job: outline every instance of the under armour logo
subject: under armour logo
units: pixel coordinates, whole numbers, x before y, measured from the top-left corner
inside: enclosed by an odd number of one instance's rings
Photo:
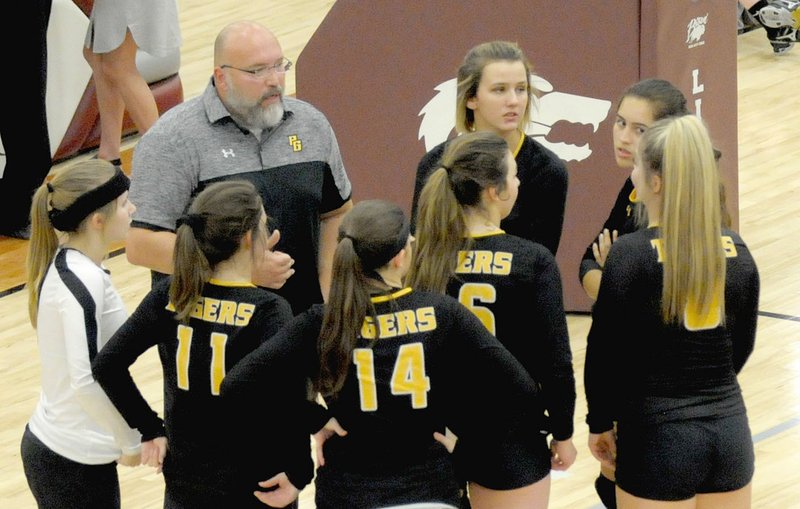
[[[224,158],[233,157],[235,157],[235,153],[234,153],[233,149],[222,149],[221,151]]]

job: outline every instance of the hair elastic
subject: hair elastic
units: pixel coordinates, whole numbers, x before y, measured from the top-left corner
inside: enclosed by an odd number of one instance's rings
[[[409,221],[405,220],[394,242],[381,246],[377,249],[373,249],[366,253],[364,248],[360,249],[353,238],[354,248],[357,255],[361,260],[362,264],[366,271],[374,270],[384,266],[404,248],[405,248],[409,238],[410,232],[410,226]]]
[[[177,219],[176,224],[176,230],[183,225],[188,225],[196,236],[205,229],[206,221],[206,216],[202,214],[197,214],[187,213]]]

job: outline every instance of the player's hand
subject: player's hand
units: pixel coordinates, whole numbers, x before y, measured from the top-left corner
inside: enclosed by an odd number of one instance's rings
[[[554,470],[559,470],[563,471],[568,469],[574,463],[577,456],[577,450],[571,439],[563,440],[558,440],[552,439],[550,443],[551,457],[551,468]]]
[[[347,435],[347,431],[343,429],[335,418],[330,418],[329,420],[322,429],[313,435],[315,446],[315,453],[318,466],[323,466],[325,462],[323,452],[323,446],[326,440],[335,434],[339,436],[343,436]]]
[[[263,503],[272,507],[285,507],[295,501],[299,495],[299,491],[290,481],[285,473],[282,472],[269,479],[258,483],[263,488],[269,488],[269,491],[255,491],[253,495]]]
[[[616,439],[614,429],[599,434],[591,433],[589,435],[588,442],[589,448],[593,456],[600,462],[602,466],[613,470],[615,469],[616,447]]]
[[[602,269],[606,261],[607,256],[612,244],[618,239],[618,231],[614,230],[610,233],[608,229],[604,229],[602,233],[598,236],[598,240],[592,244],[592,250],[596,261]]]
[[[451,433],[443,434],[438,432],[434,432],[433,435],[434,439],[446,447],[447,451],[450,453],[452,453],[455,447],[457,441],[457,437]]]
[[[166,455],[167,447],[167,437],[161,436],[148,441],[143,441],[141,449],[141,463],[156,468],[156,473],[161,473],[163,466],[163,462]]]
[[[267,239],[266,248],[262,256],[257,259],[254,265],[252,275],[253,283],[259,286],[275,289],[280,289],[295,272],[293,268],[294,260],[291,256],[286,253],[279,251],[273,251],[272,248],[277,244],[280,239],[280,232],[276,228]]]

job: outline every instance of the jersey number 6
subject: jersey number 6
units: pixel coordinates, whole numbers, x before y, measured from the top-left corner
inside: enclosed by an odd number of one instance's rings
[[[476,303],[494,303],[496,300],[496,290],[493,285],[485,283],[465,283],[460,287],[458,297],[459,302],[470,310],[483,324],[490,333],[496,336],[495,317],[493,312],[488,307],[476,305]]]

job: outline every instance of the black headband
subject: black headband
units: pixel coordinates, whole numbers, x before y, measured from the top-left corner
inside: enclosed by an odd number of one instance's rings
[[[52,208],[48,213],[52,226],[63,232],[75,231],[82,221],[90,214],[96,210],[114,200],[128,190],[131,181],[118,167],[115,173],[108,181],[78,197],[75,201],[63,210]],[[47,186],[49,190],[53,186]]]

